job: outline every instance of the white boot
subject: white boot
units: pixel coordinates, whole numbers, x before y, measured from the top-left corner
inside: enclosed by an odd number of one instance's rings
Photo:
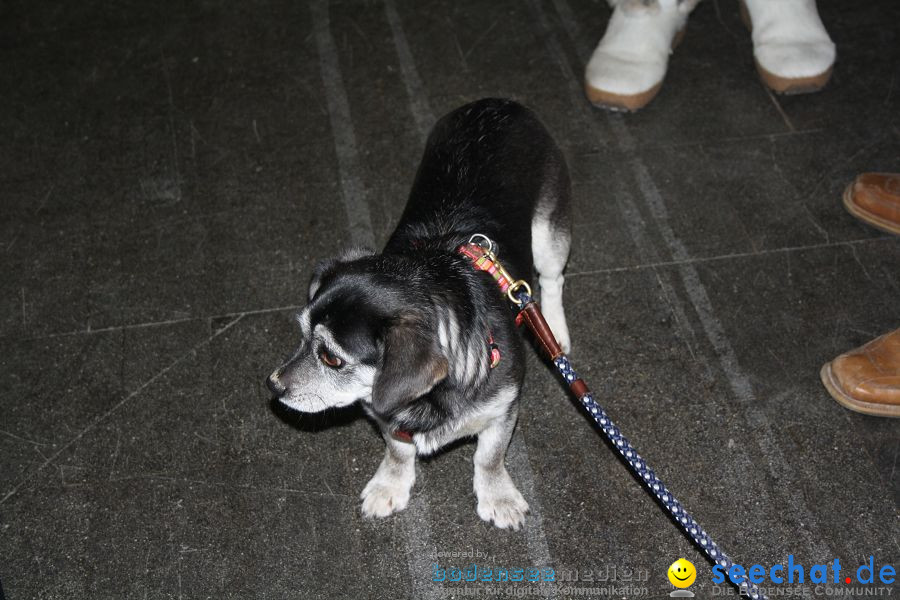
[[[818,91],[826,84],[830,77],[836,54],[835,46],[824,27],[818,13],[815,0],[741,0],[742,15],[752,31],[755,62],[761,78],[768,87],[779,93],[793,94]]]
[[[685,27],[688,15],[698,0],[610,0],[614,10],[604,35],[592,55],[585,72],[585,88],[588,99],[597,106],[614,110],[636,111],[646,105],[659,91],[667,69],[668,59],[674,45],[680,40],[675,38]]]

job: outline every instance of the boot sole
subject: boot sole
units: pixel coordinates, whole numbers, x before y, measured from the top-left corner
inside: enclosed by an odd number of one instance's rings
[[[860,413],[873,416],[900,418],[900,405],[864,402],[854,398],[843,391],[834,376],[832,369],[832,362],[824,364],[820,371],[820,378],[826,389],[836,402],[848,409]]]
[[[788,95],[794,95],[817,92],[824,88],[832,75],[833,67],[818,75],[808,77],[796,78],[787,78],[776,75],[766,70],[759,62],[754,59],[755,64],[758,74],[765,85],[773,91],[779,94]]]
[[[754,58],[754,63],[760,78],[767,87],[776,93],[786,95],[794,95],[817,92],[824,88],[830,79],[833,70],[833,66],[822,73],[813,76],[794,78],[790,78],[777,75],[767,70]],[[753,31],[752,20],[744,0],[739,1],[740,15],[743,22],[749,31]]]
[[[900,224],[871,213],[867,211],[855,203],[853,199],[853,189],[854,183],[850,183],[845,190],[843,194],[843,203],[847,211],[856,218],[871,226],[888,233],[900,235]]]
[[[596,88],[585,82],[585,93],[588,99],[595,107],[616,112],[634,112],[646,106],[659,92],[662,86],[663,79],[657,84],[649,89],[637,94],[625,95],[615,93]],[[686,26],[676,32],[671,45],[673,51],[682,41],[686,32]]]
[[[624,111],[629,112],[634,112],[646,106],[658,93],[662,86],[662,80],[657,85],[644,92],[632,95],[621,95],[595,88],[589,84],[585,83],[585,93],[588,99],[595,107],[607,110],[620,112]]]

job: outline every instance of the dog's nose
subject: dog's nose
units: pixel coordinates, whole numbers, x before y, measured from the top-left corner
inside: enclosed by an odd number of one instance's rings
[[[277,396],[280,396],[284,394],[286,390],[285,386],[282,383],[279,378],[279,372],[280,371],[276,370],[267,378],[266,383],[271,392]]]

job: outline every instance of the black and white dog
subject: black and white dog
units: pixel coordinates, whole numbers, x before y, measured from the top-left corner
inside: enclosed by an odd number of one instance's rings
[[[503,461],[516,421],[525,366],[523,342],[514,325],[514,315],[495,280],[456,250],[478,232],[497,243],[501,262],[514,277],[530,278],[532,264],[538,272],[543,313],[564,350],[569,350],[569,337],[562,305],[563,272],[570,246],[570,182],[562,153],[532,111],[510,100],[486,99],[459,108],[441,119],[432,130],[403,216],[381,255],[356,249],[317,264],[309,286],[308,304],[296,317],[302,333],[299,347],[290,359],[271,374],[267,383],[283,404],[302,412],[315,412],[359,402],[380,427],[387,445],[386,456],[361,494],[364,515],[383,517],[406,507],[415,478],[415,454],[427,455],[463,436],[478,436],[474,462],[474,483],[478,516],[502,528],[519,528],[529,507],[509,476]],[[500,361],[492,368],[490,342],[500,349]]]

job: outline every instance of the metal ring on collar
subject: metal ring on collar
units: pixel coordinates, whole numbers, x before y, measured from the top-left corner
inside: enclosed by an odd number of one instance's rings
[[[518,305],[522,302],[514,295],[520,288],[524,288],[525,291],[530,298],[532,295],[532,291],[528,283],[524,280],[520,279],[511,284],[507,290],[507,296],[514,304]]]
[[[468,243],[477,245],[489,252],[493,253],[494,245],[493,241],[484,234],[476,233],[471,236]],[[487,243],[487,246],[485,247],[484,243],[476,242],[477,238]]]

